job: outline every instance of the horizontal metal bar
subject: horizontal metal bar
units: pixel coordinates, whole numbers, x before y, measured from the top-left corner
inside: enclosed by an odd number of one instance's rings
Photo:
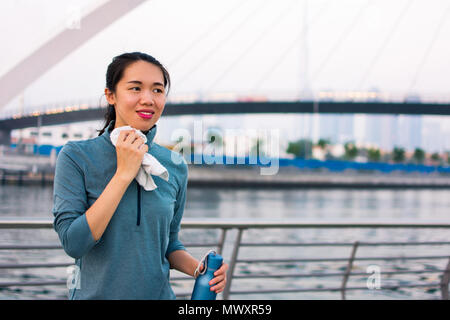
[[[327,277],[342,276],[346,273],[334,273],[312,274],[303,274],[299,273],[297,274],[253,274],[233,275],[234,280],[235,279],[250,279],[263,278],[267,279],[274,278],[308,278],[323,277]],[[367,275],[369,274],[364,274]]]
[[[253,247],[280,246],[284,247],[295,246],[351,246],[355,243],[341,243],[337,242],[333,243],[328,242],[306,243],[296,242],[298,243],[291,243],[287,242],[285,243],[241,243],[241,246]],[[369,242],[362,242],[359,246],[401,246],[422,245],[450,245],[450,242],[444,242],[439,242]]]
[[[247,291],[231,291],[230,294],[253,294],[282,293],[305,292],[319,292],[336,291],[340,291],[342,288],[300,288],[298,289],[275,289],[269,290]],[[61,280],[54,280],[52,281],[39,281],[17,282],[0,282],[0,288],[12,287],[21,286],[41,286],[56,285],[58,286],[67,284],[67,281]],[[441,284],[437,282],[426,284],[409,284],[393,286],[382,286],[379,290],[394,290],[404,288],[429,287],[437,287]],[[366,287],[347,287],[346,290],[373,290]],[[182,293],[177,293],[176,296],[181,297],[190,296],[192,292],[186,292]]]
[[[238,228],[242,229],[255,228],[450,228],[450,222],[446,221],[426,221],[420,222],[414,221],[408,222],[384,221],[386,222],[372,221],[364,221],[360,222],[348,221],[330,221],[326,222],[320,221],[312,221],[284,220],[280,221],[268,220],[248,220],[244,221],[208,219],[184,219],[181,223],[181,228],[218,228],[223,229]],[[46,220],[42,219],[38,220],[20,219],[2,219],[0,222],[0,228],[6,228],[10,229],[17,228],[23,229],[34,228],[53,228],[53,220]]]
[[[450,245],[450,242],[440,241],[431,241],[429,242],[361,242],[360,241],[359,246],[406,246],[425,245]]]
[[[344,261],[348,261],[348,258],[312,258],[308,259],[239,259],[235,262],[242,263],[285,263],[306,262],[331,262]],[[355,262],[357,260],[362,261],[383,260],[389,261],[392,260],[411,260],[434,259],[448,259],[450,256],[416,256],[414,257],[364,257],[354,258]]]
[[[319,242],[317,243],[244,243],[240,246],[258,247],[256,246],[280,246],[284,247],[295,246],[351,246],[353,243],[324,243]],[[59,249],[63,249],[62,245],[33,245],[0,245],[0,250],[36,250]],[[450,245],[450,242],[384,242],[378,243],[361,243],[362,246],[388,246],[403,245],[407,246],[422,245]],[[218,243],[184,243],[184,247],[213,247],[218,245]]]
[[[448,272],[445,270],[438,269],[436,270],[405,270],[391,271],[387,271],[381,272],[382,275],[386,275],[405,274],[414,274],[433,273],[441,273]],[[359,273],[351,273],[352,276],[366,276],[371,274],[369,273],[365,273],[361,272]]]
[[[190,297],[192,294],[192,292],[184,292],[180,293],[177,293],[176,296],[177,298],[182,297]]]
[[[233,275],[233,278],[249,279],[258,278],[263,278],[267,279],[274,278],[305,278],[326,277],[343,276],[347,273],[330,273],[314,274],[308,273],[310,274],[255,274],[237,275]],[[402,270],[397,271],[391,271],[381,272],[382,275],[407,274],[412,274],[433,273],[441,273],[446,271],[444,270]],[[370,275],[369,273],[359,272],[353,272],[348,274],[351,276],[366,276]]]
[[[243,247],[287,247],[306,246],[350,246],[353,244],[347,243],[318,243],[291,243],[285,242],[287,243],[241,243],[242,248]]]
[[[60,245],[0,245],[0,250],[39,250],[58,249],[62,249],[64,248]],[[213,247],[218,245],[218,243],[183,243],[185,247]]]
[[[269,293],[277,293],[302,292],[325,291],[338,291],[342,288],[310,288],[308,289],[277,289],[269,290],[247,291],[231,291],[230,294],[234,294]],[[22,286],[35,286],[62,285],[66,285],[68,281],[62,280],[52,280],[50,281],[34,281],[12,282],[0,282],[0,288]],[[383,286],[381,289],[389,290],[401,288],[428,287],[440,286],[440,283],[431,283],[429,284],[416,284],[392,286]],[[351,290],[368,289],[367,287],[349,287],[345,290]],[[325,274],[319,276],[341,276],[344,274],[340,273],[341,274]],[[190,296],[192,293],[180,293],[175,296]],[[241,278],[241,276],[233,276],[236,278]],[[368,274],[360,274],[366,276]],[[243,276],[243,278],[249,278],[244,276]]]
[[[192,277],[170,277],[170,281],[174,281],[187,280],[192,280],[190,281],[196,280]]]
[[[0,288],[12,287],[19,286],[36,286],[57,285],[66,285],[68,281],[64,280],[53,280],[49,281],[25,281],[17,282],[19,281],[13,282],[0,282]],[[185,293],[185,295],[191,295],[191,293]]]
[[[62,246],[60,245],[0,245],[0,250],[37,250],[56,249],[62,249]]]
[[[67,281],[63,280],[52,280],[50,281],[34,281],[14,282],[0,282],[0,288],[6,287],[25,286],[37,286],[56,285],[63,285],[67,284]]]
[[[327,292],[340,291],[342,290],[341,286],[336,288],[309,288],[287,289],[280,289],[264,290],[250,291],[246,290],[240,291],[231,291],[230,294],[257,294],[280,293],[285,293],[308,292]],[[416,284],[392,286],[383,286],[379,289],[368,289],[366,285],[366,287],[346,287],[346,291],[349,290],[369,290],[373,291],[388,290],[395,290],[403,288],[429,287],[437,287],[441,284],[437,282],[427,284]]]
[[[218,242],[214,243],[184,243],[183,241],[183,245],[186,247],[216,247],[220,244]]]
[[[66,263],[44,263],[38,264],[40,263],[30,264],[0,264],[0,269],[9,269],[28,268],[38,268],[57,267],[65,267],[74,265],[74,262],[70,262]]]

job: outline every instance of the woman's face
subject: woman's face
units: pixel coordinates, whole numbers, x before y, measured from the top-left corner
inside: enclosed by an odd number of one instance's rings
[[[159,119],[164,109],[166,99],[163,73],[159,67],[146,61],[136,61],[128,66],[124,71],[122,78],[116,85],[116,92],[112,93],[107,87],[105,90],[105,94],[107,101],[115,106],[116,117],[115,128],[128,125],[136,129],[143,131],[149,130]]]

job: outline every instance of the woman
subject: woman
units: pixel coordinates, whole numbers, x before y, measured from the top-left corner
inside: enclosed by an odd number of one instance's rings
[[[76,259],[78,281],[70,291],[70,299],[174,299],[175,297],[169,282],[169,269],[173,268],[194,277],[199,261],[188,253],[178,238],[186,197],[187,165],[180,155],[153,142],[156,132],[156,124],[164,109],[167,92],[170,86],[169,72],[154,58],[144,53],[132,52],[115,57],[107,69],[105,95],[109,104],[106,116],[106,123],[98,137],[89,140],[68,142],[61,151],[57,160],[54,183],[54,227],[67,254]],[[148,191],[135,179],[140,169],[146,152],[154,157],[169,172],[167,181],[157,176],[150,176],[157,188]],[[216,293],[223,291],[226,281],[227,264],[223,264],[210,284]],[[139,130],[147,137],[147,142],[134,130],[121,130],[114,147],[111,138],[111,131],[126,126]]]

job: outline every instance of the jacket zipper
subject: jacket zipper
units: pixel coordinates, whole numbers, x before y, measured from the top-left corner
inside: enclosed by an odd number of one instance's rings
[[[140,197],[141,191],[139,183],[137,183],[137,226],[141,225],[140,224],[141,216],[141,201]]]

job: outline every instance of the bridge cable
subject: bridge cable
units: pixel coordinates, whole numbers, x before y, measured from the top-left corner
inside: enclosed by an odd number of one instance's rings
[[[433,35],[433,37],[430,42],[418,66],[411,82],[407,90],[407,94],[411,94],[412,88],[413,90],[417,82],[419,75],[422,71],[423,68],[426,63],[428,58],[435,43],[439,36],[443,26],[445,25],[446,19],[448,15],[450,12],[450,5],[444,12],[440,20],[437,25],[437,28]]]
[[[368,8],[371,4],[372,0],[367,0],[365,5],[359,9],[357,13],[354,18],[348,26],[342,33],[340,37],[335,42],[322,62],[313,75],[311,79],[311,82],[313,82],[323,70],[326,65],[337,50],[339,46],[343,43],[348,36],[355,27],[362,15],[362,12]]]
[[[364,73],[355,89],[355,90],[361,90],[363,85],[367,79],[376,63],[377,63],[382,54],[391,40],[393,36],[397,30],[400,23],[411,6],[413,0],[408,0],[408,1],[403,9],[400,13],[393,25],[390,29],[385,39],[370,63],[369,66]]]
[[[209,50],[199,59],[199,63],[195,64],[189,71],[183,74],[177,82],[179,86],[182,83],[205,63],[209,59],[213,56],[214,52],[217,52],[220,47],[222,46],[234,36],[236,32],[238,32],[252,17],[256,16],[256,13],[266,6],[269,0],[265,0],[263,4],[258,6],[256,10],[251,12],[247,15],[246,15],[244,19],[232,29],[222,41],[218,42],[218,44]]]
[[[288,14],[292,12],[292,7],[298,0],[292,0],[284,10],[277,16],[273,20],[267,27],[263,29],[259,36],[254,39],[240,55],[236,57],[220,75],[213,81],[210,84],[207,88],[202,91],[208,92],[228,74],[234,67],[237,62],[238,62],[254,48],[257,44],[259,42],[277,25],[282,22],[284,17]]]
[[[273,64],[271,68],[266,72],[263,75],[256,83],[257,84],[251,90],[255,91],[259,90],[264,82],[269,79],[271,74],[279,67],[286,58],[291,51],[296,47],[300,40],[303,34],[304,30],[302,28],[296,35],[291,45],[287,47],[285,51],[276,59],[277,63]],[[317,23],[320,19],[324,12],[328,9],[330,4],[334,0],[329,0],[320,8],[319,13],[311,20],[313,21],[309,27],[311,27]]]
[[[228,11],[218,20],[212,25],[206,28],[205,32],[201,34],[195,39],[183,50],[181,50],[180,54],[171,60],[168,64],[169,67],[172,67],[182,60],[183,57],[197,45],[202,41],[221,25],[234,14],[237,10],[239,8],[246,2],[249,0],[238,0],[232,8]]]

